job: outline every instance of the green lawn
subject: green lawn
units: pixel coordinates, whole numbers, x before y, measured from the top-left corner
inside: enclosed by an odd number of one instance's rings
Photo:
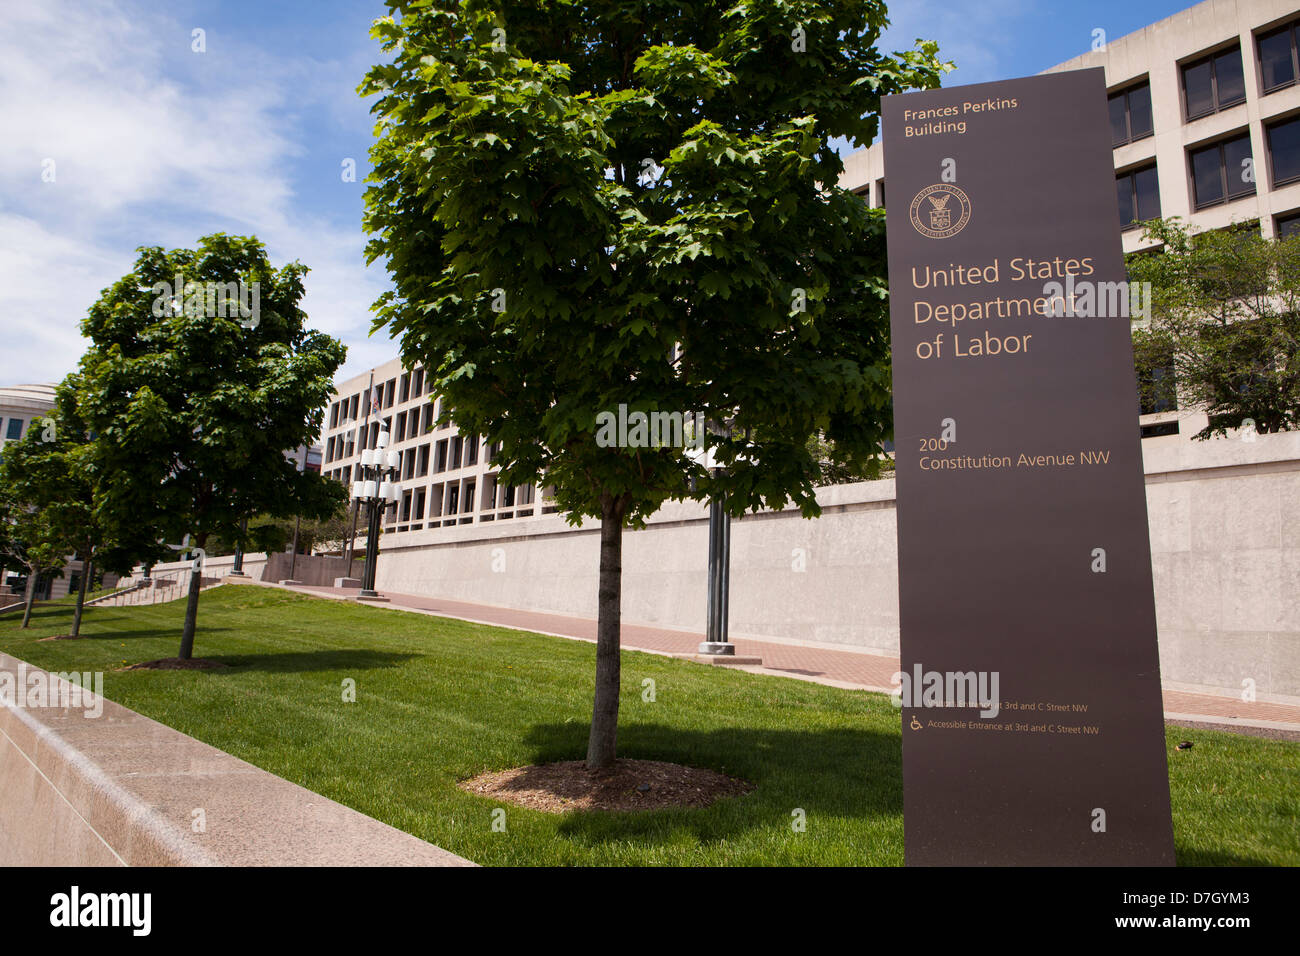
[[[149,607],[88,609],[82,628],[87,640],[37,643],[39,637],[66,632],[71,608],[55,604],[38,609],[26,633],[17,618],[0,618],[0,649],[50,670],[104,670],[106,696],[290,780],[483,864],[902,864],[900,720],[885,696],[723,670],[636,652],[624,653],[620,753],[728,771],[757,785],[753,793],[703,809],[631,814],[546,814],[509,806],[506,833],[491,832],[491,810],[500,804],[461,792],[454,783],[484,770],[581,757],[585,751],[594,669],[594,647],[586,643],[305,597],[253,586],[225,586],[203,594],[195,654],[231,665],[218,672],[114,671],[123,664],[176,655],[184,602]],[[1177,849],[1184,864],[1300,864],[1300,745],[1173,727],[1168,734]],[[807,831],[795,834],[789,825],[793,808],[807,812]],[[356,680],[357,703],[342,703],[343,679]],[[655,681],[655,702],[643,702],[643,680]],[[1196,743],[1190,752],[1172,750],[1182,738]]]

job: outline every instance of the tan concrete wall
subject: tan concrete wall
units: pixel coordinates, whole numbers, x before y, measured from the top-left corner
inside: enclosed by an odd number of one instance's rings
[[[468,865],[468,861],[278,777],[108,700],[72,708],[27,706],[10,697],[0,702],[0,866],[251,865]],[[39,670],[0,653],[0,673],[8,672],[20,688]],[[203,810],[203,829],[196,833],[195,809]]]
[[[1258,437],[1252,444],[1234,438],[1194,444],[1181,435],[1145,440],[1144,449],[1163,678],[1179,687],[1238,694],[1245,678],[1254,679],[1259,699],[1300,701],[1300,433]],[[897,545],[893,480],[822,489],[823,517],[809,521],[794,512],[763,513],[732,522],[731,619],[732,635],[898,652]],[[377,577],[380,589],[586,617],[596,616],[598,533],[593,524],[574,530],[558,517],[545,517],[508,526],[485,524],[383,538]],[[625,534],[622,618],[628,622],[701,632],[704,628],[708,523],[704,505],[677,502],[662,509],[644,530]]]
[[[324,555],[299,555],[293,562],[288,552],[276,552],[269,555],[262,553],[251,553],[244,555],[243,572],[252,579],[274,582],[289,578],[292,563],[293,579],[312,586],[332,586],[336,578],[346,576],[349,563],[343,558]],[[232,554],[205,559],[202,575],[206,578],[223,578],[232,572],[234,561]],[[155,564],[151,570],[155,578],[166,575],[174,576],[190,569],[192,562],[180,561]],[[354,574],[360,574],[364,553],[364,539],[352,567]],[[139,568],[136,573],[124,579],[122,583],[131,583],[140,579]]]

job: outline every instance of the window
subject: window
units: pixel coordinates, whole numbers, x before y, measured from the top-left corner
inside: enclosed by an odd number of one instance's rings
[[[462,467],[462,455],[464,443],[464,438],[461,436],[456,436],[451,439],[451,450],[450,463],[449,467],[454,470]]]
[[[1140,434],[1142,439],[1152,438],[1179,434],[1179,424],[1177,420],[1164,422],[1140,426]]]
[[[1300,210],[1275,218],[1275,237],[1285,239],[1300,235]]]
[[[1260,64],[1262,87],[1266,94],[1295,84],[1300,72],[1300,63],[1297,59],[1296,34],[1296,22],[1262,35],[1257,40],[1258,59]]]
[[[24,420],[20,418],[9,418],[5,435],[6,440],[17,440],[21,438],[23,428]]]
[[[396,379],[390,379],[384,387],[384,400],[383,407],[388,408],[393,405],[396,392]]]
[[[1160,218],[1161,214],[1157,169],[1154,165],[1117,176],[1117,192],[1121,227],[1126,230],[1138,227],[1142,222]]]
[[[1239,46],[1234,47],[1186,65],[1182,68],[1186,119],[1192,120],[1244,102],[1245,98],[1245,86]]]
[[[1300,116],[1268,127],[1266,131],[1266,135],[1272,174],[1273,188],[1300,180]]]
[[[465,465],[470,466],[477,464],[478,454],[478,439],[474,436],[468,436],[466,439],[465,452]]]
[[[885,208],[885,182],[883,178],[876,180],[876,194],[877,200],[876,204],[877,208]]]
[[[1153,132],[1153,122],[1149,82],[1144,82],[1109,97],[1109,107],[1112,136],[1112,146],[1117,147],[1150,136]]]
[[[332,428],[336,427],[338,423],[340,404],[339,402],[334,402],[331,407],[329,422],[329,427]]]
[[[1154,347],[1136,354],[1139,401],[1139,414],[1144,415],[1178,410],[1173,355]]]
[[[413,372],[413,387],[412,391],[413,397],[417,397],[423,394],[424,380],[424,370],[421,366]]]
[[[419,448],[418,455],[418,463],[416,477],[424,477],[428,474],[430,458],[430,444],[425,444]]]
[[[396,429],[392,439],[399,442],[405,439],[406,435],[406,424],[407,412],[400,412],[396,417]]]
[[[1200,209],[1254,194],[1255,186],[1251,162],[1252,156],[1248,134],[1241,134],[1234,138],[1190,152],[1195,208]]]

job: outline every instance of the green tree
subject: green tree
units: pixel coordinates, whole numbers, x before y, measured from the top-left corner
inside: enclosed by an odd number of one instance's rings
[[[23,571],[27,577],[22,628],[29,627],[38,582],[41,577],[61,570],[66,561],[68,546],[46,514],[37,509],[33,502],[23,500],[18,490],[21,479],[14,472],[9,447],[15,443],[7,442],[4,459],[0,463],[0,567]]]
[[[1249,419],[1260,434],[1300,428],[1300,237],[1273,239],[1262,237],[1257,222],[1225,230],[1198,232],[1175,218],[1147,223],[1145,234],[1163,245],[1158,252],[1129,255],[1129,280],[1151,283],[1150,324],[1133,332],[1144,406],[1173,402],[1176,381],[1178,404],[1205,410],[1210,422],[1195,437],[1203,440],[1241,427]],[[1173,369],[1173,379],[1151,373],[1162,364]]]
[[[353,511],[347,499],[339,499],[333,511],[324,518],[303,518],[299,524],[299,545],[303,553],[311,554],[317,549],[336,550],[345,546],[353,527]],[[291,545],[295,524],[295,518],[279,518],[264,514],[250,518],[248,526],[248,539],[254,551],[283,551]],[[228,554],[234,550],[234,540],[210,539],[207,551],[210,555]]]
[[[80,363],[79,412],[95,435],[101,478],[95,504],[109,536],[136,556],[162,539],[171,545],[185,541],[202,550],[211,535],[240,541],[240,519],[262,512],[276,517],[329,515],[345,493],[340,485],[313,472],[299,472],[283,453],[315,439],[345,348],[335,339],[306,328],[306,315],[299,307],[306,267],[296,262],[274,269],[257,239],[217,234],[200,239],[196,249],[141,248],[134,270],[102,293],[81,326],[92,344]],[[191,577],[179,658],[191,658],[201,578],[197,561]],[[235,309],[224,292],[236,291],[248,309]]]
[[[938,85],[943,68],[933,42],[891,57],[874,46],[887,18],[884,4],[859,0],[771,0],[736,3],[650,0],[390,3],[395,16],[375,21],[374,34],[394,57],[369,72],[360,92],[375,95],[376,137],[365,224],[372,235],[367,256],[386,260],[396,288],[378,301],[376,325],[400,337],[406,362],[423,361],[461,429],[500,444],[501,481],[516,485],[545,479],[571,521],[598,517],[601,528],[596,688],[586,764],[599,769],[615,760],[618,704],[621,540],[624,526],[638,526],[667,499],[725,495],[732,513],[793,502],[811,517],[822,468],[807,439],[820,429],[849,466],[872,460],[891,429],[883,217],[836,184],[843,167],[834,140],[870,141],[876,133],[881,95]],[[720,472],[710,474],[675,447],[600,447],[596,416],[621,404],[634,413],[698,412],[714,424]]]
[[[78,414],[76,394],[77,380],[74,374],[57,387],[54,407],[48,415],[33,422],[22,439],[7,446],[8,474],[17,497],[39,511],[54,537],[67,545],[68,551],[82,563],[70,636],[79,637],[86,593],[104,537],[95,508],[96,466],[92,436]]]

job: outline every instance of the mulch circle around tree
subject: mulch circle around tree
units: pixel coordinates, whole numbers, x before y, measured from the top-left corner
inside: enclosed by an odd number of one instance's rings
[[[219,662],[203,659],[191,659],[168,658],[134,664],[116,669],[120,671],[143,670],[215,670],[224,668],[228,665]]]
[[[475,794],[546,812],[559,813],[578,810],[635,811],[687,807],[702,808],[721,798],[739,796],[753,789],[751,784],[715,771],[650,760],[618,759],[612,768],[592,773],[581,760],[529,766],[485,773],[459,783],[460,788]]]

